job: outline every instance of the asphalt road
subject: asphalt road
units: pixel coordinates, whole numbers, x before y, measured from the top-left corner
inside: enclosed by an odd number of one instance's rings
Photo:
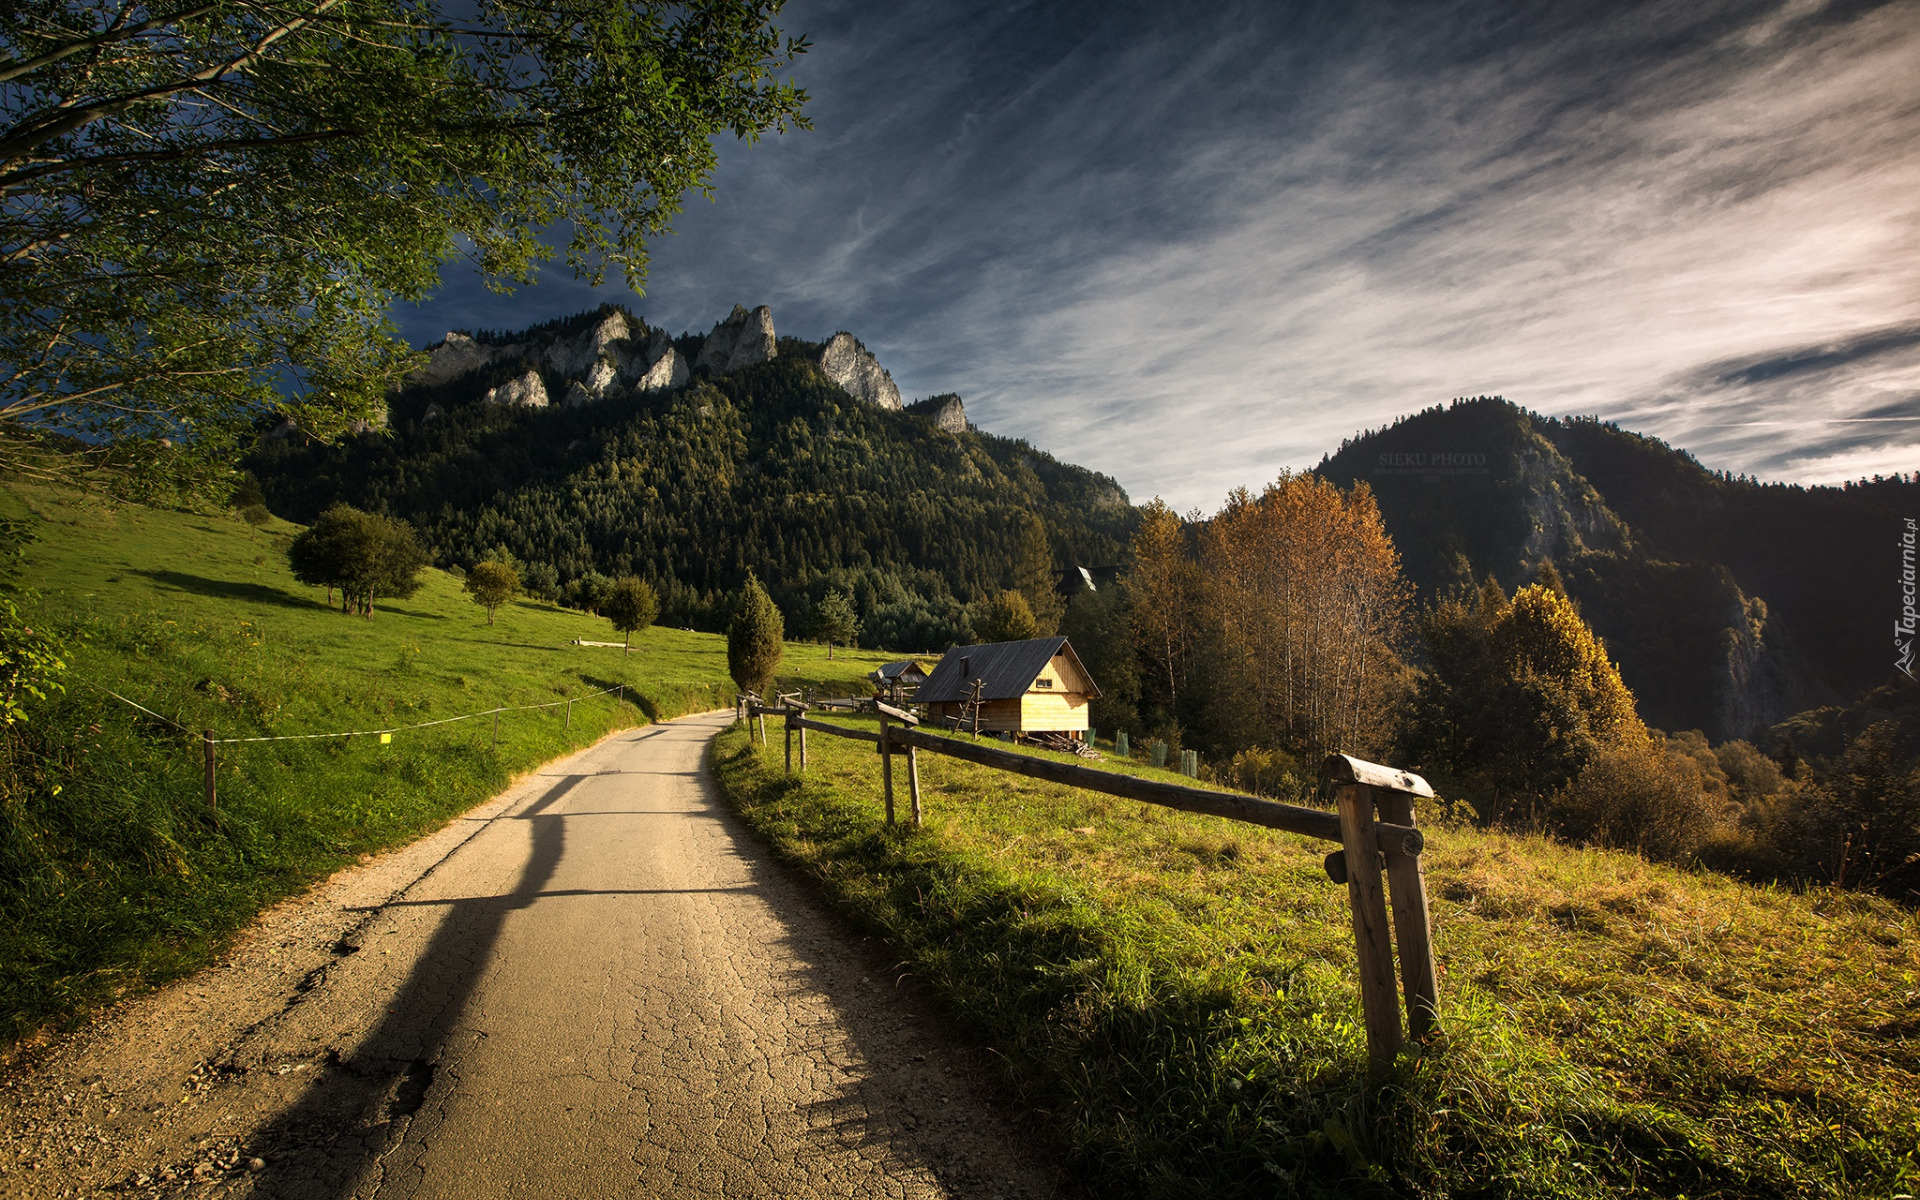
[[[293,1198],[887,1196],[1041,1197],[1060,1186],[994,1088],[981,1051],[967,1045],[886,968],[886,958],[825,911],[722,811],[703,772],[704,749],[730,718],[719,713],[620,733],[548,767],[429,839],[345,873],[266,916],[224,962],[175,987],[124,1006],[0,1084],[0,1195],[41,1197],[119,1191]]]

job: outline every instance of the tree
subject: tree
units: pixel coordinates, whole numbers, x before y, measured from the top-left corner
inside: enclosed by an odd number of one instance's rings
[[[1133,562],[1124,581],[1130,619],[1142,664],[1142,708],[1159,707],[1163,716],[1172,716],[1184,692],[1200,598],[1200,572],[1190,556],[1184,523],[1158,496],[1141,511],[1141,523],[1130,545]]]
[[[427,558],[411,525],[338,503],[321,514],[314,524],[295,538],[288,548],[289,564],[297,581],[328,588],[330,605],[334,588],[340,590],[343,614],[357,612],[370,619],[375,598],[411,596],[420,587],[419,572],[426,566]]]
[[[249,434],[260,412],[281,409],[322,439],[381,416],[384,392],[415,360],[384,315],[395,300],[427,296],[444,262],[462,252],[499,288],[530,281],[551,251],[541,231],[570,228],[567,262],[593,282],[615,267],[637,291],[647,271],[646,240],[668,229],[686,191],[708,192],[721,132],[746,140],[804,125],[805,94],[775,77],[807,48],[772,25],[779,0],[632,1],[604,4],[518,0],[216,0],[179,4],[36,0],[0,6],[0,431],[15,458],[62,470],[41,434],[73,434],[99,458],[162,455],[163,443],[218,459]]]
[[[728,631],[728,658],[730,675],[743,693],[760,696],[771,681],[783,652],[784,620],[780,612],[757,579],[750,575],[736,603]]]
[[[632,634],[651,626],[659,614],[659,601],[654,589],[646,582],[634,576],[626,576],[613,583],[601,600],[601,613],[609,619],[615,629],[626,635],[624,654],[630,654]]]
[[[1521,588],[1510,601],[1490,578],[1475,597],[1443,601],[1422,620],[1421,635],[1429,663],[1415,686],[1403,754],[1415,768],[1440,773],[1479,796],[1483,815],[1495,821],[1517,812],[1522,804],[1535,814],[1546,797],[1565,788],[1601,751],[1647,737],[1630,692],[1599,642],[1566,596],[1538,583]]]
[[[860,623],[850,595],[842,589],[830,588],[815,607],[812,624],[814,636],[826,643],[829,661],[832,657],[832,649],[835,644],[851,646],[859,635]]]
[[[1051,636],[1057,632],[1066,606],[1059,593],[1054,558],[1044,524],[1036,515],[1028,514],[1023,525],[1012,576],[1012,587],[1023,596],[1031,609],[1038,636]]]
[[[1024,595],[1019,590],[1007,589],[999,592],[987,600],[973,622],[976,634],[984,643],[1010,642],[1031,639],[1039,636],[1036,621]]]
[[[1214,725],[1223,731],[1239,725],[1237,740],[1280,745],[1315,756],[1333,751],[1373,755],[1382,750],[1396,719],[1404,670],[1399,655],[1408,590],[1400,575],[1398,554],[1386,533],[1370,489],[1362,482],[1347,492],[1313,474],[1285,473],[1258,496],[1239,488],[1205,528],[1199,541],[1206,626],[1219,632],[1217,672]]]
[[[483,561],[474,565],[468,572],[464,587],[475,602],[485,607],[489,625],[494,624],[494,614],[497,607],[508,602],[521,591],[521,576],[512,564],[498,561]]]
[[[1099,698],[1092,701],[1091,722],[1100,729],[1139,731],[1140,668],[1123,592],[1114,586],[1097,590],[1084,590],[1069,603],[1059,631],[1069,637],[1078,655],[1101,692]]]
[[[559,582],[558,573],[555,567],[549,563],[537,562],[528,566],[524,573],[524,587],[528,594],[544,601],[553,602],[558,598]]]

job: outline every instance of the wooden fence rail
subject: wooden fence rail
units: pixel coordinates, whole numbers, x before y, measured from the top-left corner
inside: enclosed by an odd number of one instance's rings
[[[850,728],[809,718],[806,705],[786,696],[777,708],[743,696],[738,705],[743,720],[758,724],[760,744],[766,746],[765,716],[784,719],[786,770],[793,772],[796,737],[801,771],[807,769],[807,731],[874,744],[880,754],[886,823],[895,824],[893,756],[906,756],[912,825],[920,825],[922,812],[916,751],[923,750],[995,769],[1198,814],[1216,816],[1340,843],[1324,864],[1329,878],[1348,887],[1363,1012],[1371,1066],[1377,1075],[1391,1066],[1408,1036],[1421,1041],[1438,1028],[1438,986],[1421,855],[1425,839],[1415,823],[1414,798],[1434,795],[1421,776],[1344,755],[1330,755],[1323,764],[1322,779],[1336,790],[1336,813],[1055,761],[916,729],[917,717],[883,702],[874,704],[878,730]],[[1396,942],[1400,968],[1397,988],[1394,967]],[[1400,998],[1404,992],[1406,1021],[1403,1028]]]

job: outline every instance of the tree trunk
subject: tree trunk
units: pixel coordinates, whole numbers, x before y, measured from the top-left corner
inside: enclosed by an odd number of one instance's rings
[[[625,641],[623,647],[623,657],[630,656],[631,631],[625,631]]]

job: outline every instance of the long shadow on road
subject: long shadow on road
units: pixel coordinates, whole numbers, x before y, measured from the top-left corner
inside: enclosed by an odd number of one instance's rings
[[[691,812],[618,814],[627,817],[672,817],[719,821],[745,875],[738,885],[671,889],[672,893],[755,893],[782,918],[777,950],[791,957],[791,984],[826,998],[855,1058],[868,1066],[845,1076],[839,1091],[810,1101],[851,1154],[870,1155],[885,1142],[895,1163],[926,1169],[947,1196],[1016,1198],[1058,1195],[1062,1187],[1043,1166],[1006,1169],[1009,1145],[1021,1136],[1012,1126],[982,1121],[977,1114],[1008,1107],[983,1050],[954,1040],[938,1010],[895,987],[892,961],[877,944],[862,944],[708,792],[705,807]],[[253,1195],[291,1200],[339,1200],[382,1190],[407,1195],[409,1181],[382,1180],[382,1160],[406,1141],[409,1123],[426,1099],[438,1062],[482,980],[510,915],[539,901],[598,894],[654,896],[669,890],[550,888],[564,855],[569,819],[610,814],[551,811],[593,775],[567,775],[534,801],[500,815],[529,822],[531,853],[511,893],[477,898],[401,898],[381,908],[445,908],[445,916],[374,1029],[356,1048],[323,1071],[300,1100],[249,1139],[249,1150],[270,1164],[250,1181]],[[659,736],[673,727],[657,726],[635,737]],[[610,1182],[607,1197],[632,1193]],[[971,1093],[975,1104],[953,1103]],[[1024,1151],[1011,1157],[1033,1163]]]
[[[515,816],[528,820],[533,836],[530,856],[513,891],[507,895],[444,901],[447,914],[376,1029],[351,1053],[326,1069],[301,1101],[255,1135],[253,1151],[270,1162],[266,1175],[255,1182],[257,1194],[299,1200],[342,1197],[351,1194],[379,1159],[404,1136],[406,1121],[423,1103],[440,1051],[468,1003],[510,913],[531,905],[554,875],[566,848],[563,817],[540,817],[591,776],[569,774]]]

